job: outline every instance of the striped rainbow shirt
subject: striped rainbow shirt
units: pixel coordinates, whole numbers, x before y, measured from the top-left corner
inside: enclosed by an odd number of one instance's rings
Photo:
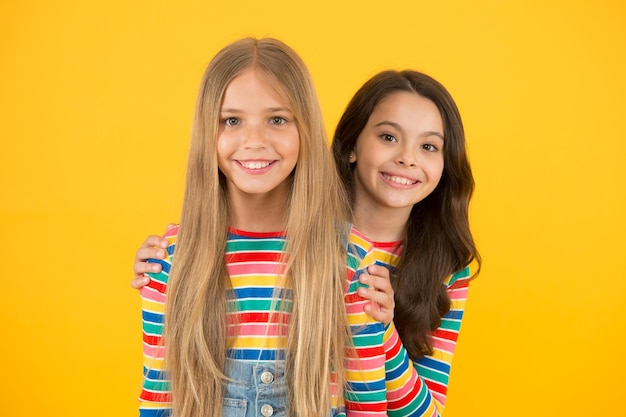
[[[254,233],[230,230],[226,250],[226,262],[233,289],[227,307],[228,356],[236,360],[251,361],[265,361],[284,360],[285,337],[289,320],[289,304],[286,313],[276,315],[277,305],[273,298],[274,291],[285,291],[284,303],[292,301],[292,291],[276,281],[284,265],[281,261],[285,245],[285,235],[281,233]],[[347,259],[347,288],[345,299],[349,323],[354,333],[353,342],[358,359],[350,358],[346,360],[346,378],[348,386],[344,394],[346,409],[338,406],[338,398],[333,398],[335,407],[329,414],[348,417],[386,415],[385,378],[385,354],[383,347],[384,326],[364,313],[363,306],[367,301],[356,294],[361,264],[360,253],[367,253],[367,248],[359,248],[360,240],[353,235],[349,238],[353,248]],[[177,228],[172,228],[165,235],[169,242],[166,259],[158,262],[162,265],[162,272],[150,275],[150,283],[141,290],[143,331],[144,378],[140,400],[140,415],[146,417],[169,416],[171,411],[171,402],[168,379],[163,367],[164,347],[162,340],[167,283],[174,255]]]

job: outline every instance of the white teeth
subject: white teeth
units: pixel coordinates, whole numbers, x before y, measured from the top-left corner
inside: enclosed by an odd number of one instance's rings
[[[416,181],[408,179],[409,178],[395,176],[391,176],[384,174],[383,174],[385,178],[395,183],[403,185],[410,185],[416,183]]]
[[[259,169],[264,168],[270,165],[270,162],[254,162],[242,161],[241,164],[244,167],[248,169]]]

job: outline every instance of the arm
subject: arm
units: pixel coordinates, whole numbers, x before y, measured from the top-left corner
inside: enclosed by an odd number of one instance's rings
[[[167,283],[175,245],[175,237],[177,229],[170,229],[164,237],[168,242],[163,259],[158,261],[160,267],[158,273],[148,273],[148,283],[141,290],[143,347],[143,377],[142,390],[139,398],[140,404],[139,410],[141,417],[165,417],[171,414],[171,400],[169,382],[167,375],[163,367],[164,354],[165,348],[163,340],[163,329]]]
[[[348,284],[345,296],[345,301],[348,321],[352,337],[352,345],[347,347],[346,356],[346,388],[344,392],[347,417],[386,416],[387,403],[385,392],[385,353],[383,347],[384,323],[375,320],[365,312],[365,307],[371,303],[360,295],[362,291],[369,292],[368,286],[361,282],[361,278],[372,264],[370,247],[367,242],[358,240],[353,234],[350,239],[352,244],[348,251],[348,261],[347,272]]]
[[[386,375],[387,396],[388,404],[388,415],[392,417],[419,416],[440,416],[445,405],[446,395],[452,360],[464,311],[469,283],[469,267],[452,275],[446,283],[452,303],[450,311],[443,317],[441,325],[433,334],[433,355],[423,357],[414,363],[410,360],[393,324],[385,331]]]

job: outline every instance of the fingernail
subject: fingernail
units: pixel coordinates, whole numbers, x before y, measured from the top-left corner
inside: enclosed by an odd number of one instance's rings
[[[164,257],[164,251],[160,250],[159,249],[156,253],[156,254],[159,258]]]
[[[158,270],[158,266],[157,264],[153,264],[151,267],[151,269],[155,272],[159,271]]]

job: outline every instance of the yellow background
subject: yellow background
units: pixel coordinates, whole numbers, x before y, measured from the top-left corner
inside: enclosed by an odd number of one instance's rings
[[[626,3],[617,0],[521,1],[314,1],[124,1],[33,0],[0,4],[0,227],[3,276],[0,280],[1,368],[2,415],[17,416],[135,416],[141,376],[139,296],[129,286],[134,251],[148,233],[160,233],[167,222],[178,221],[188,140],[196,90],[204,67],[216,51],[230,41],[246,35],[278,37],[293,46],[308,63],[318,89],[330,133],[350,97],[367,78],[382,69],[411,67],[427,72],[445,84],[456,99],[464,119],[477,188],[471,211],[473,230],[484,259],[484,272],[474,281],[452,373],[446,416],[626,416],[624,399],[626,307],[626,115]]]

